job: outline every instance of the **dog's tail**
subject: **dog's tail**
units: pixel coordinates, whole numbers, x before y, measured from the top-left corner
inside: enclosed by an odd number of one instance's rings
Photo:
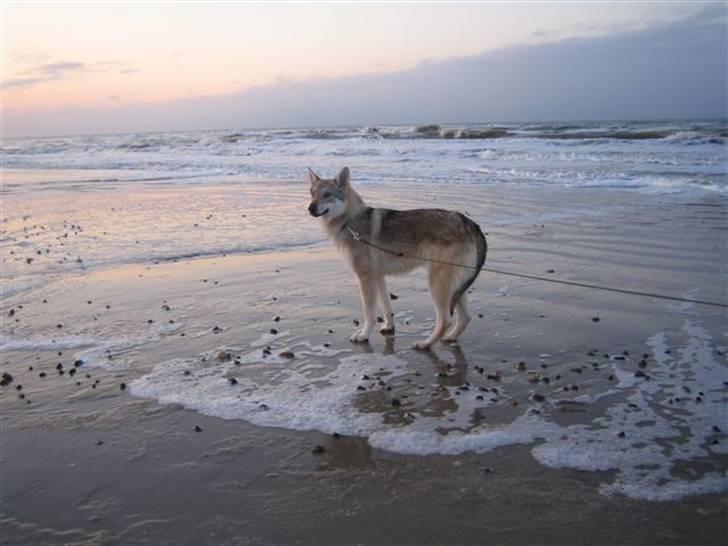
[[[487,253],[487,244],[485,236],[479,226],[474,222],[465,216],[461,214],[462,219],[471,232],[475,240],[477,255],[477,261],[472,272],[454,292],[450,304],[450,314],[452,317],[455,307],[462,297],[478,276],[485,262]]]

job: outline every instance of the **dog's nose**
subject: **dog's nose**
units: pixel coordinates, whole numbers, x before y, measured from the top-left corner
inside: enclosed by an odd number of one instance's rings
[[[313,202],[309,205],[308,209],[309,213],[313,216],[316,217],[316,207],[317,209],[316,203],[313,203]]]

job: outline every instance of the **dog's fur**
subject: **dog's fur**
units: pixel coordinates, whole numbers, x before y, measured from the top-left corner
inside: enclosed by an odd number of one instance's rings
[[[312,199],[308,209],[312,216],[322,218],[327,232],[345,255],[358,280],[364,315],[363,325],[350,339],[354,342],[366,342],[375,323],[374,306],[377,300],[385,319],[380,330],[382,334],[394,334],[394,316],[384,275],[406,273],[418,267],[426,267],[429,275],[429,286],[436,313],[436,323],[433,331],[427,339],[414,344],[415,349],[429,349],[437,340],[455,341],[471,321],[466,306],[466,291],[477,277],[485,261],[487,249],[486,240],[479,226],[461,213],[437,209],[421,209],[402,211],[368,207],[351,185],[349,168],[345,167],[334,179],[322,179],[309,169],[310,190]],[[448,331],[448,318],[454,314],[456,318]],[[443,263],[467,265],[476,269],[469,269]],[[365,242],[357,241],[351,231],[359,235]]]

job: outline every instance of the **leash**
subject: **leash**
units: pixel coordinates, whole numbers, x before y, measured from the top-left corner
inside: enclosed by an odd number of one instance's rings
[[[535,275],[519,273],[484,267],[480,270],[501,275],[541,281],[570,286],[606,291],[617,293],[647,297],[679,302],[697,304],[724,308],[728,308],[728,304],[717,302],[679,297],[633,290],[610,287],[588,283],[543,277]],[[399,258],[417,260],[468,269],[478,270],[473,266],[415,256],[409,256],[401,252],[396,252],[372,243],[364,238],[347,224],[343,225],[355,241],[380,251]]]

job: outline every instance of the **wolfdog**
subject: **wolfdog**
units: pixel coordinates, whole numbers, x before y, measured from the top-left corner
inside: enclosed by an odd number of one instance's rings
[[[466,305],[466,292],[478,275],[486,259],[487,247],[486,240],[479,226],[461,213],[439,209],[421,209],[402,211],[368,207],[351,185],[349,168],[345,166],[334,179],[323,179],[309,168],[308,172],[312,199],[308,209],[312,216],[322,218],[326,231],[345,256],[358,281],[364,316],[362,327],[350,337],[350,341],[359,343],[366,342],[375,323],[374,307],[377,300],[385,319],[379,331],[384,335],[394,335],[394,316],[385,279],[386,275],[406,273],[420,267],[427,268],[430,292],[436,313],[436,324],[429,338],[413,344],[414,349],[428,349],[440,339],[447,342],[454,341],[466,328],[470,320]],[[456,316],[448,330],[449,316]]]

